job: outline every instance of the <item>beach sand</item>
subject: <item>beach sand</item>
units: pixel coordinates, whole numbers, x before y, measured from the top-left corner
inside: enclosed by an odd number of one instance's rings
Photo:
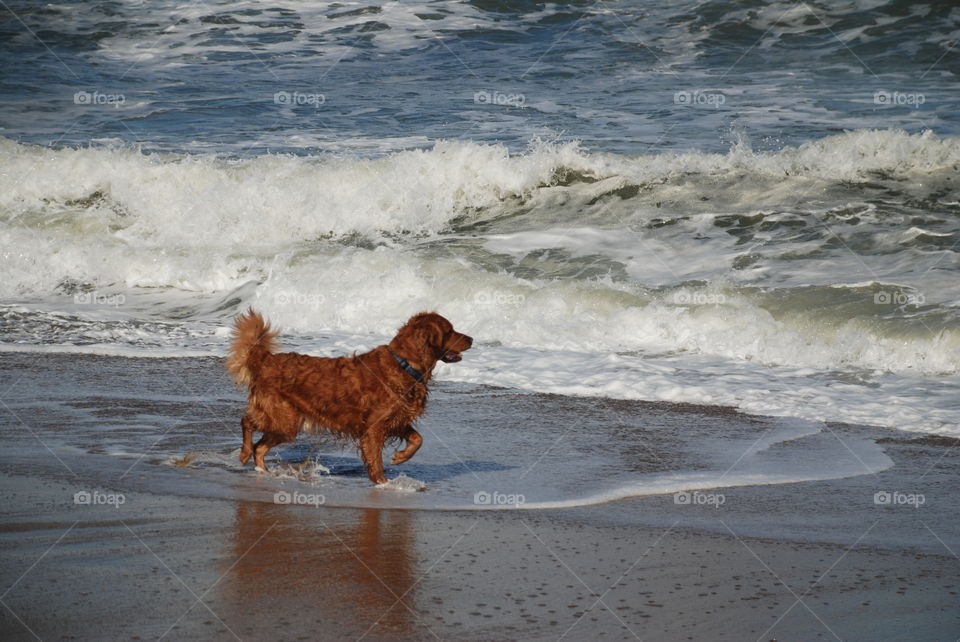
[[[959,450],[955,441],[860,427],[832,425],[837,434],[875,432],[895,466],[876,474],[829,481],[717,489],[723,503],[684,504],[667,494],[562,510],[443,511],[289,505],[250,499],[239,485],[211,495],[205,470],[133,462],[55,439],[57,429],[69,435],[70,415],[51,411],[41,401],[62,394],[63,356],[5,355],[3,425],[9,445],[1,454],[0,551],[0,633],[4,640],[258,639],[677,640],[956,640],[960,635],[960,519],[957,507]],[[199,394],[234,405],[238,396],[224,386],[216,359],[167,361],[71,356],[74,366],[139,382],[148,390],[178,364]],[[512,409],[509,390],[458,407],[456,412],[508,417]],[[434,421],[452,420],[454,387],[440,386],[432,399]],[[108,399],[76,399],[106,418],[114,407]],[[720,410],[660,409],[685,414],[687,422]],[[198,406],[193,420],[199,425],[214,420]],[[91,503],[76,503],[75,493],[95,492]],[[192,479],[203,492],[170,492],[169,488],[189,488]],[[874,501],[875,493],[894,493],[892,501]],[[562,398],[542,397],[539,404],[561,403]]]

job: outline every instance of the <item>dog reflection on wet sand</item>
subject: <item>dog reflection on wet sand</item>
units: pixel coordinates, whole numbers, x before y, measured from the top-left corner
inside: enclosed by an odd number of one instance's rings
[[[217,590],[206,598],[219,616],[244,639],[274,639],[289,637],[295,631],[320,633],[322,638],[357,639],[368,635],[380,640],[385,636],[408,638],[425,626],[414,608],[417,600],[417,575],[423,572],[414,553],[415,536],[410,512],[367,509],[317,513],[315,508],[242,501],[237,503],[234,523],[222,567],[224,577]],[[287,614],[283,624],[278,632],[277,613]]]

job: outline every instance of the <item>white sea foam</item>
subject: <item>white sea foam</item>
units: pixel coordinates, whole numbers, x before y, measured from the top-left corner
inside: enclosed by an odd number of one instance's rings
[[[589,153],[575,145],[533,144],[525,154],[510,155],[504,147],[455,141],[379,158],[267,156],[241,161],[205,156],[160,156],[127,149],[50,150],[4,142],[0,144],[0,232],[5,272],[0,291],[7,327],[1,349],[172,356],[223,354],[230,315],[252,304],[293,335],[292,346],[329,356],[373,347],[387,339],[408,316],[435,308],[478,339],[478,350],[460,365],[440,369],[453,379],[565,394],[726,404],[760,413],[873,423],[931,432],[955,433],[960,414],[948,390],[960,367],[955,258],[947,246],[957,227],[943,216],[919,223],[851,199],[838,180],[867,183],[891,177],[898,188],[929,198],[922,185],[943,183],[960,157],[960,140],[898,131],[862,131],[838,135],[779,152],[757,153],[740,144],[726,154],[672,154],[626,157]],[[797,192],[831,192],[816,209],[796,211]],[[866,237],[877,251],[851,252]],[[710,194],[713,212],[700,205],[702,194]],[[901,233],[891,242],[890,218]],[[757,209],[753,196],[771,207]]]
[[[207,157],[151,156],[128,150],[85,149],[52,151],[5,142],[0,146],[0,162],[7,169],[0,178],[0,240],[6,249],[6,278],[0,286],[0,297],[46,292],[63,279],[137,287],[169,287],[206,292],[221,292],[290,268],[321,239],[356,234],[373,239],[395,234],[436,234],[448,229],[453,220],[475,218],[480,211],[507,212],[512,201],[527,199],[535,210],[562,211],[564,201],[586,202],[612,190],[638,182],[661,186],[660,198],[696,200],[699,187],[660,185],[671,176],[752,174],[730,193],[745,201],[752,188],[761,202],[795,202],[794,191],[808,192],[814,180],[855,180],[880,171],[905,178],[960,163],[960,142],[894,131],[844,134],[776,153],[763,154],[736,147],[728,155],[696,154],[628,158],[586,153],[574,145],[536,145],[526,155],[510,156],[504,147],[461,143],[438,143],[433,150],[404,152],[375,160],[268,156],[246,161],[230,161]],[[554,243],[541,230],[490,236],[494,251],[510,239],[513,249],[523,249],[523,239],[582,252],[615,251],[609,258],[626,261],[633,276],[650,285],[676,278],[703,278],[743,248],[729,244],[726,253],[678,238],[656,237],[638,227],[652,214],[645,214],[617,241],[609,231],[581,229]],[[559,169],[607,179],[595,184],[568,188],[548,187]],[[763,256],[776,251],[771,237],[761,237],[753,244]],[[872,257],[862,259],[874,274],[884,274],[884,267]],[[843,268],[858,266],[848,252],[838,252]],[[699,230],[710,230],[713,214],[698,218]],[[748,279],[766,274],[759,267],[743,272]],[[909,264],[889,266],[888,271],[909,272]],[[922,267],[916,271],[930,278],[940,274]],[[763,176],[776,177],[772,195]],[[932,266],[940,256],[916,257]],[[685,223],[679,227],[686,236],[697,231]]]

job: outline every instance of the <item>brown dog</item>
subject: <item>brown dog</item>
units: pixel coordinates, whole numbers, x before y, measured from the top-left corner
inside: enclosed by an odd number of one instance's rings
[[[240,460],[245,464],[253,454],[256,466],[266,471],[264,457],[273,446],[295,439],[301,429],[324,429],[355,440],[371,482],[378,484],[386,482],[381,453],[387,439],[405,439],[406,447],[394,455],[391,464],[397,465],[410,459],[422,444],[422,437],[411,425],[424,412],[432,370],[439,359],[448,363],[461,361],[461,353],[472,346],[472,338],[455,331],[448,320],[436,313],[420,313],[411,318],[398,332],[388,345],[379,346],[364,354],[337,358],[322,358],[292,353],[276,353],[278,331],[271,329],[261,315],[251,309],[236,319],[233,344],[225,367],[237,384],[249,387],[248,407],[242,420],[243,438]],[[264,434],[254,446],[252,439],[257,430]]]

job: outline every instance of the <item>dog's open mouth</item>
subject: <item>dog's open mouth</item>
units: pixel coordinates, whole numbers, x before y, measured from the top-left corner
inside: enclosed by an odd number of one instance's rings
[[[446,363],[455,363],[461,361],[462,357],[461,353],[451,350],[446,350],[442,356],[441,355],[441,360]]]

